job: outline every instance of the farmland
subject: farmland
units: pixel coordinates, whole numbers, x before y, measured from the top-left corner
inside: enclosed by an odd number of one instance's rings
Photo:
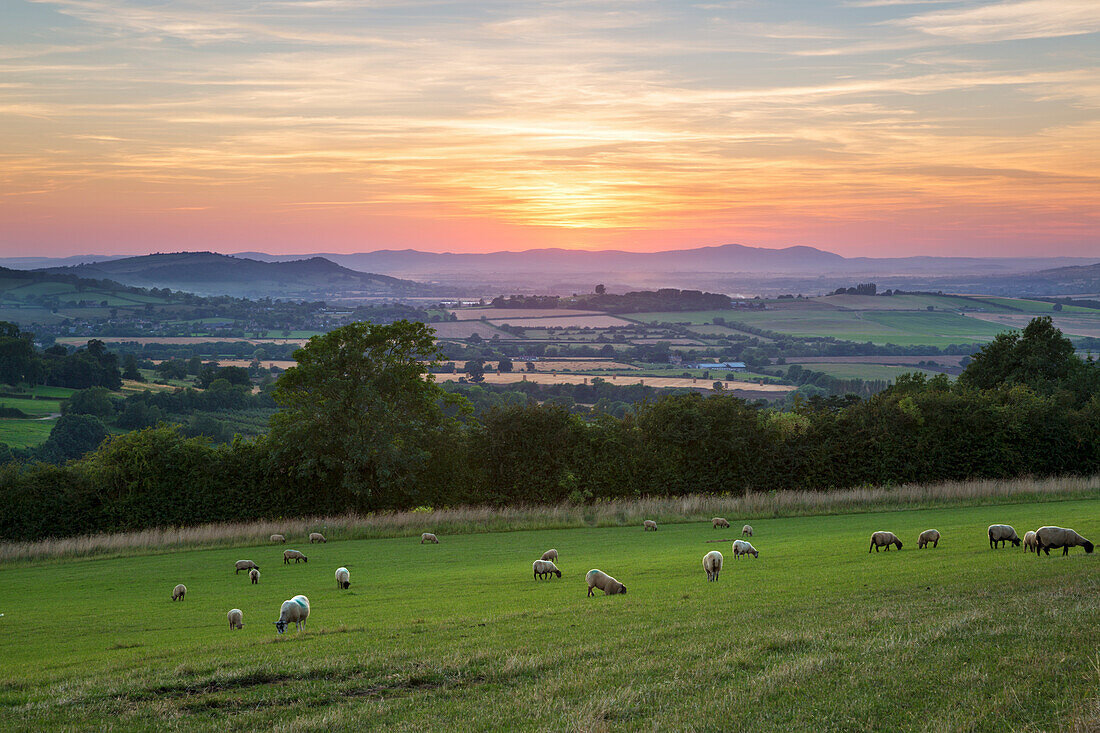
[[[983,529],[991,522],[1011,523],[1021,531],[1046,523],[1071,524],[1088,537],[1100,535],[1097,499],[1072,501],[753,520],[760,560],[733,560],[728,543],[735,533],[712,530],[709,522],[663,523],[655,534],[630,526],[443,535],[440,545],[420,545],[415,537],[347,541],[331,531],[328,545],[302,546],[303,534],[287,544],[307,552],[309,564],[282,566],[282,545],[223,547],[93,559],[10,562],[0,568],[5,581],[0,656],[5,660],[0,723],[9,728],[98,727],[207,729],[290,728],[470,729],[472,720],[483,729],[651,729],[656,719],[669,729],[762,729],[1094,729],[1100,722],[1095,696],[1098,675],[1093,643],[1100,612],[1095,580],[1098,555],[1034,557],[1016,549],[990,550]],[[304,631],[277,638],[273,625],[280,602],[298,592],[309,596],[313,610]],[[583,574],[591,567],[600,567],[626,584],[628,595],[586,598]],[[559,549],[563,579],[532,581],[530,561],[548,547]],[[876,529],[894,530],[907,543],[901,552],[867,554],[867,536]],[[715,547],[727,556],[719,582],[707,584],[699,558]],[[234,560],[247,557],[259,563],[263,577],[256,587],[232,570]],[[938,550],[914,550],[916,533],[933,525],[944,534]],[[331,572],[340,564],[351,570],[352,589],[337,592]],[[229,632],[224,613],[234,606],[244,610],[244,630]],[[177,581],[189,586],[186,601],[172,604],[168,595]],[[1058,659],[1035,672],[1035,659]]]

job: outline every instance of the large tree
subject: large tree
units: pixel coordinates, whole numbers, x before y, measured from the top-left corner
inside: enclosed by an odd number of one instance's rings
[[[314,338],[294,354],[298,364],[280,376],[273,396],[282,409],[272,419],[270,438],[277,469],[317,498],[317,510],[350,509],[369,510],[406,505],[420,494],[433,450],[450,426],[439,403],[450,398],[433,382],[429,371],[440,359],[431,328],[422,323],[401,320],[389,325],[354,323]]]

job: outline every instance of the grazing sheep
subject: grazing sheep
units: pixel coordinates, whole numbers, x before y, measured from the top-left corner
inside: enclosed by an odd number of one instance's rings
[[[533,562],[533,575],[535,579],[543,579],[549,576],[555,576],[561,578],[562,574],[553,561],[540,559]]]
[[[1027,531],[1023,538],[1023,548],[1025,552],[1034,552],[1038,553],[1039,547],[1036,532],[1034,531]]]
[[[317,542],[323,543],[327,543],[326,538],[320,533],[314,532],[309,534],[309,540],[310,544]]]
[[[545,552],[544,552],[540,559],[543,560],[556,561],[558,558],[558,551],[555,549],[551,549]]]
[[[284,535],[280,534],[272,534],[270,537],[270,541],[276,543],[286,543],[286,539]]]
[[[987,532],[991,549],[997,548],[998,541],[1003,548],[1005,541],[1010,542],[1017,547],[1021,546],[1021,541],[1013,527],[1009,525],[999,524],[989,525]]]
[[[183,601],[187,590],[186,586],[182,584],[177,584],[173,590],[171,598],[172,601],[180,600]]]
[[[281,606],[279,620],[274,622],[277,628],[278,634],[283,634],[290,623],[295,623],[297,629],[300,630],[308,617],[310,612],[310,606],[308,598],[303,595],[296,595],[291,599],[283,602]]]
[[[738,560],[741,555],[747,555],[751,554],[754,558],[758,559],[759,553],[749,542],[742,540],[736,540],[733,544],[733,554]]]
[[[643,531],[657,531],[657,523],[652,520],[644,520],[643,525]]]
[[[712,524],[714,529],[722,528],[729,529],[731,524],[724,518],[720,517],[716,517],[712,519]]]
[[[230,610],[227,614],[230,629],[243,629],[243,612],[239,609],[235,608]]]
[[[439,540],[435,534],[424,532],[421,537],[421,544],[428,543],[438,544]]]
[[[917,545],[918,549],[923,549],[927,544],[931,543],[934,549],[938,546],[938,541],[941,536],[939,531],[935,529],[929,529],[924,531],[919,535]]]
[[[348,589],[350,586],[350,573],[346,567],[340,567],[335,572],[335,578],[338,589]]]
[[[308,562],[308,558],[298,550],[287,550],[283,552],[284,564],[289,564],[292,558],[296,564],[299,562]]]
[[[703,567],[707,575],[708,581],[717,581],[720,572],[722,568],[724,558],[720,552],[715,550],[707,553],[703,559]]]
[[[886,531],[876,531],[871,536],[871,540],[869,548],[869,554],[872,548],[878,553],[880,547],[885,547],[888,552],[891,545],[896,545],[898,550],[902,549],[902,542],[894,533]]]
[[[258,569],[258,565],[250,560],[240,560],[235,562],[235,574],[239,574],[239,570],[245,570]]]
[[[622,594],[626,594],[627,591],[624,585],[612,577],[597,569],[593,569],[587,572],[585,577],[588,587],[588,597],[594,596],[593,589],[598,588],[604,591],[605,595]]]
[[[254,568],[249,571],[249,576],[252,584],[258,584],[260,576],[259,570]]]
[[[1044,526],[1036,530],[1037,549],[1036,553],[1038,557],[1041,550],[1049,556],[1051,548],[1063,548],[1062,556],[1068,555],[1070,547],[1079,546],[1083,547],[1086,553],[1092,553],[1094,549],[1094,544],[1079,534],[1075,530],[1053,526]]]
[[[754,531],[751,525],[745,524],[742,529],[741,536],[753,536]]]

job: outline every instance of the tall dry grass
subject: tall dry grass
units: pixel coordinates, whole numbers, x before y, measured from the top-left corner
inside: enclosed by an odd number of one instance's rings
[[[707,521],[714,516],[726,516],[736,520],[1040,501],[1052,501],[1100,497],[1100,476],[1080,477],[1074,476],[1044,479],[984,480],[860,488],[824,492],[786,491],[740,495],[698,495],[611,500],[588,505],[517,506],[501,508],[471,507],[245,522],[208,524],[191,527],[174,527],[27,542],[0,542],[0,562],[72,557],[158,553],[184,548],[248,545],[266,542],[271,534],[285,534],[290,542],[305,542],[309,532],[321,531],[330,539],[357,539],[415,536],[426,530],[445,535],[519,530],[617,526],[639,524],[646,518],[668,523]]]

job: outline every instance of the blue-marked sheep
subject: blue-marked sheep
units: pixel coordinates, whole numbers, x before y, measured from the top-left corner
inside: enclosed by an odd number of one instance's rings
[[[550,549],[543,553],[540,559],[543,560],[556,561],[558,558],[558,551],[555,549]]]
[[[300,562],[308,562],[308,558],[304,554],[297,550],[287,550],[283,552],[284,564],[290,564],[291,559],[296,564]]]
[[[286,537],[282,534],[272,534],[270,537],[270,541],[274,543],[286,543]]]
[[[348,589],[350,586],[350,573],[346,567],[340,567],[335,572],[335,578],[338,589]]]
[[[279,620],[274,623],[279,634],[283,634],[290,623],[296,624],[296,629],[300,630],[303,626],[310,613],[310,606],[308,598],[303,595],[296,595],[291,599],[283,602],[281,606]]]
[[[702,563],[707,576],[708,581],[717,581],[720,572],[722,568],[724,558],[720,552],[715,550],[707,553],[704,557]]]
[[[745,524],[742,529],[741,533],[742,537],[747,536],[752,537],[754,533],[753,527],[751,525]]]
[[[1018,547],[1022,544],[1014,528],[1009,525],[1001,524],[995,524],[988,527],[987,532],[991,549],[999,547],[1003,547],[1005,542],[1010,542],[1013,546]]]
[[[258,569],[259,566],[254,562],[250,560],[238,560],[235,564],[235,574],[239,574],[240,570],[245,570]]]
[[[877,553],[880,547],[885,547],[888,552],[891,545],[896,545],[898,550],[902,549],[903,544],[899,538],[894,533],[886,531],[877,531],[872,534],[869,549],[869,554],[872,549]]]
[[[917,549],[924,549],[930,542],[935,549],[938,545],[938,541],[941,536],[939,531],[935,529],[929,529],[924,531],[918,536]]]
[[[230,630],[237,629],[243,629],[243,612],[239,609],[235,608],[228,611],[227,616]]]
[[[183,584],[177,584],[173,590],[171,598],[171,601],[184,600],[187,590],[186,586]]]
[[[309,533],[309,541],[311,545],[316,542],[323,543],[327,543],[326,538],[322,534],[317,532]]]
[[[743,555],[751,555],[757,560],[759,556],[759,552],[748,542],[744,540],[735,540],[732,547],[734,555],[736,559]]]
[[[657,523],[653,520],[644,520],[643,525],[643,531],[657,531]]]
[[[422,533],[420,543],[423,544],[427,543],[438,544],[439,541],[436,535],[432,533],[424,532],[426,533]]]
[[[533,562],[533,577],[536,579],[546,579],[554,576],[561,578],[562,574],[553,561],[540,559]]]
[[[603,591],[605,595],[626,594],[627,590],[624,585],[609,575],[597,569],[592,569],[586,574],[585,579],[588,586],[588,597],[594,596],[593,589],[598,588]]]
[[[1062,556],[1068,555],[1070,547],[1082,546],[1086,553],[1092,553],[1095,545],[1072,529],[1053,526],[1043,526],[1036,530],[1037,549],[1035,555],[1040,556],[1040,551],[1049,556],[1051,548],[1063,548]]]
[[[251,584],[258,584],[260,576],[259,570],[254,568],[249,571],[249,575]]]
[[[730,524],[727,519],[720,517],[713,517],[712,520],[712,525],[714,529],[722,528],[726,529],[730,529]]]
[[[1035,551],[1037,554],[1039,550],[1037,536],[1035,531],[1027,531],[1024,536],[1022,542],[1024,551],[1029,553]]]

